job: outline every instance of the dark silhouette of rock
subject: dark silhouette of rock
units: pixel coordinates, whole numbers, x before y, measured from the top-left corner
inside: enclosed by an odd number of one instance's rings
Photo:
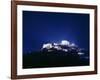
[[[23,68],[36,68],[51,67],[57,67],[72,66],[82,66],[89,65],[89,51],[84,50],[80,48],[75,45],[74,46],[64,45],[58,45],[60,44],[53,45],[53,44],[51,45],[50,43],[49,47],[45,48],[47,47],[41,49],[40,51],[35,52],[27,53],[23,55]]]

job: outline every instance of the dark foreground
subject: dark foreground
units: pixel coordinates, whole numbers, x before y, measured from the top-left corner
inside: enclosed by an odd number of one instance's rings
[[[84,66],[89,65],[89,58],[86,58],[88,57],[84,55],[82,56],[76,54],[68,53],[61,51],[57,52],[59,51],[48,52],[44,52],[40,51],[41,52],[35,52],[27,54],[24,54],[23,57],[23,68],[38,68],[53,67],[57,67],[72,66]]]

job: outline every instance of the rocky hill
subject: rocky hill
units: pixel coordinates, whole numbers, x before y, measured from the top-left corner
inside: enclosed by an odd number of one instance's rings
[[[62,41],[61,44],[54,43],[50,43],[44,44],[43,45],[40,51],[32,52],[24,55],[23,58],[23,68],[36,68],[51,67],[56,67],[71,66],[82,66],[89,65],[89,52],[85,50],[80,48],[76,45],[72,43],[70,43],[67,41]]]

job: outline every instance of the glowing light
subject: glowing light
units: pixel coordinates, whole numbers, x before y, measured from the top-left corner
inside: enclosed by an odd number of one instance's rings
[[[66,40],[62,40],[61,43],[61,45],[70,45],[70,42]]]
[[[58,46],[54,46],[55,49],[59,50],[63,49],[62,48]]]
[[[68,52],[68,50],[67,49],[63,49],[63,51]]]
[[[54,42],[54,46],[57,46],[59,44],[55,43]]]
[[[84,53],[80,52],[77,53],[80,55],[84,55]]]
[[[53,47],[51,43],[46,43],[48,44],[43,44],[43,47],[41,48],[45,48],[49,49]]]
[[[69,46],[76,46],[75,43],[73,43]]]
[[[71,49],[76,50],[75,46],[77,45],[74,43],[70,43],[70,42],[66,40],[62,40],[61,43],[51,43],[43,44],[42,49],[47,49],[49,53],[50,52],[54,50],[52,49],[57,50],[61,50],[66,52],[70,51],[66,48],[69,47]],[[80,55],[84,55],[84,53],[82,53],[81,51],[77,53]],[[65,48],[61,47],[64,46],[65,46]]]

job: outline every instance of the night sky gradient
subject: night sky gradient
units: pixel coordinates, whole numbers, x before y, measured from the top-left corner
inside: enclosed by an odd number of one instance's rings
[[[80,47],[81,48],[83,48],[87,50],[89,49],[89,14],[70,13],[64,13],[48,12],[43,12],[27,11],[23,11],[23,53],[28,53],[34,51],[39,51],[44,43],[52,43],[56,42],[54,43],[59,43],[63,40],[67,40],[74,43]]]

